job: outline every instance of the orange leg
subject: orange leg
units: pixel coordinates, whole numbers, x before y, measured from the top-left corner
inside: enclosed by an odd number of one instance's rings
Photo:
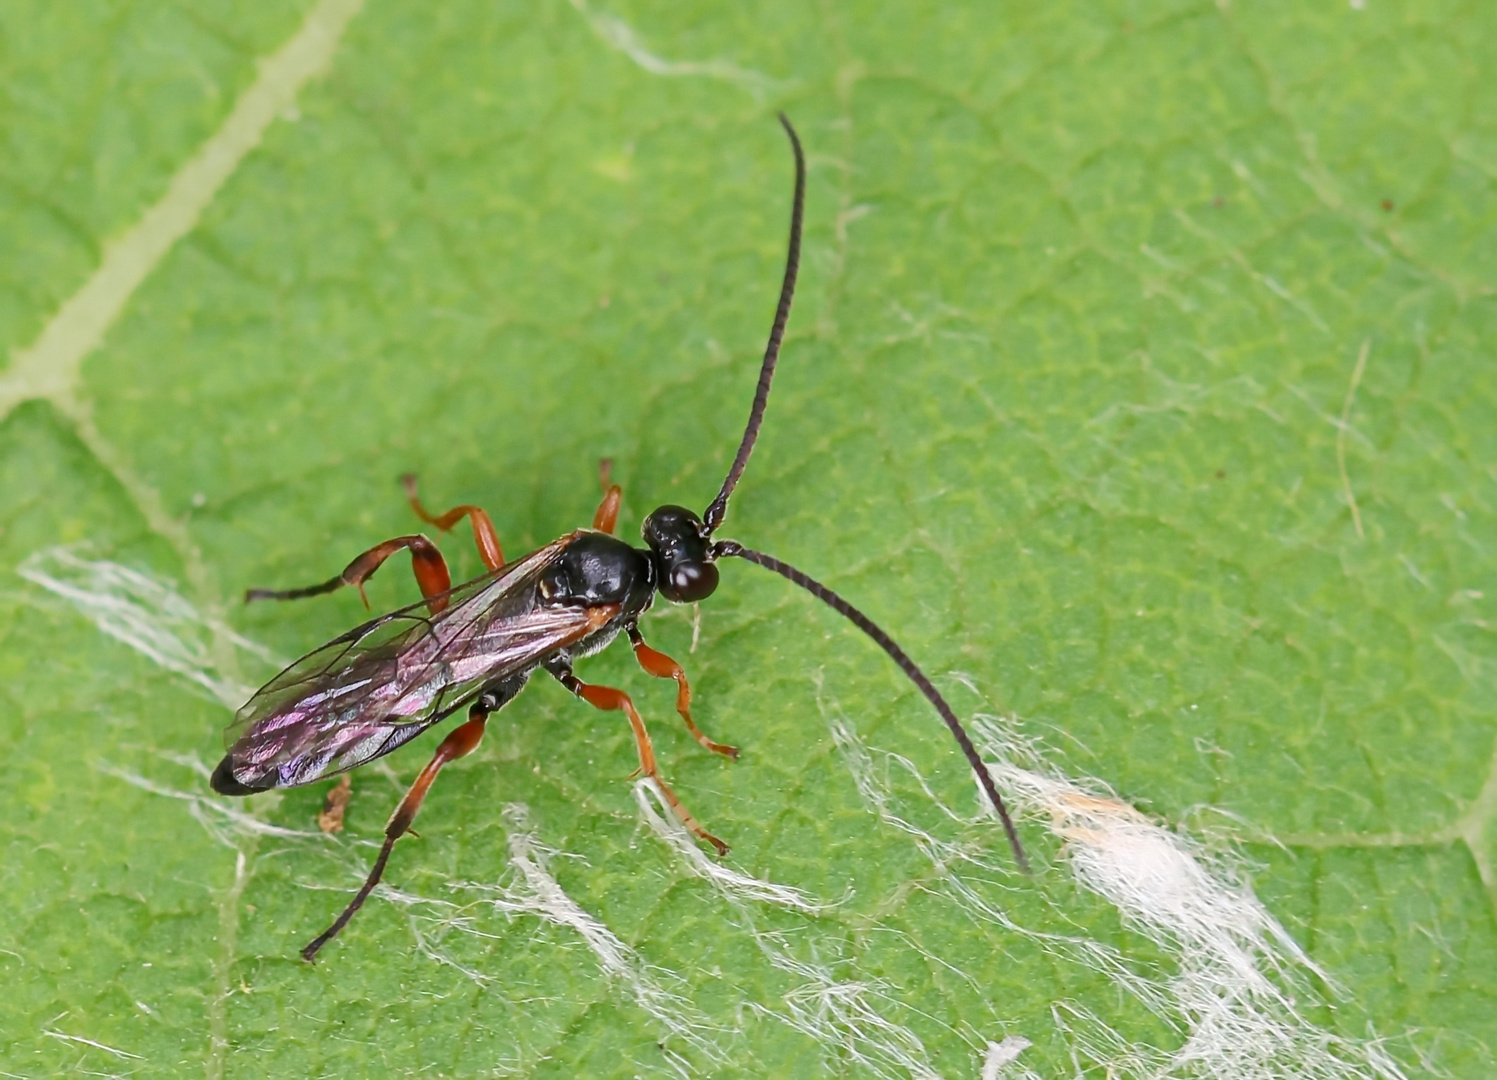
[[[395,842],[410,829],[424,799],[437,775],[445,764],[471,753],[480,743],[488,716],[497,705],[488,694],[471,707],[468,720],[450,733],[439,746],[433,758],[418,776],[388,822],[383,845],[372,869],[359,891],[333,923],[321,934],[305,946],[301,953],[303,960],[312,961],[319,950],[345,927],[380,881]]]
[[[627,632],[637,660],[644,671],[657,678],[673,678],[678,685],[676,709],[692,735],[703,747],[737,761],[740,752],[736,747],[715,742],[699,729],[690,714],[691,693],[684,670],[675,660],[647,645],[637,627],[630,627]]]
[[[485,511],[478,507],[465,504],[456,507],[439,516],[430,515],[418,498],[416,478],[413,474],[406,474],[400,478],[411,507],[419,518],[445,532],[449,530],[466,515],[470,519],[475,542],[485,566],[492,571],[504,565],[503,553],[494,525]]]
[[[612,458],[600,459],[599,468],[600,485],[603,491],[603,498],[595,514],[593,525],[594,530],[610,534],[614,531],[621,505],[621,489],[619,485],[611,483]]]
[[[623,711],[628,718],[636,741],[641,773],[654,779],[671,808],[682,823],[697,836],[711,844],[720,856],[724,856],[730,851],[726,844],[705,830],[686,809],[672,790],[659,775],[651,742],[640,715],[628,695],[615,688],[585,683],[575,677],[569,666],[563,663],[552,662],[547,665],[547,670],[571,692],[596,708],[606,711]]]
[[[357,586],[366,607],[368,602],[363,585],[390,556],[401,550],[410,550],[414,576],[433,614],[445,609],[448,600],[444,595],[451,587],[450,572],[441,554],[428,538],[420,533],[391,539],[364,552],[354,559],[340,575],[320,584],[286,590],[250,589],[245,592],[245,602],[262,599],[289,600],[330,593],[344,586]]]

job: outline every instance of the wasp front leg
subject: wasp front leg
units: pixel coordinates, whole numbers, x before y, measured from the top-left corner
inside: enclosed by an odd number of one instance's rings
[[[605,711],[623,711],[627,716],[636,741],[641,773],[653,779],[678,819],[693,833],[713,846],[721,857],[730,851],[725,843],[705,830],[687,810],[672,790],[660,776],[650,738],[637,709],[627,694],[615,688],[586,683],[576,677],[568,663],[554,660],[546,665],[547,669],[567,690],[596,708]]]
[[[674,659],[648,646],[637,627],[631,626],[627,630],[637,661],[643,670],[654,677],[675,679],[678,687],[676,709],[693,737],[708,750],[737,760],[739,753],[738,747],[714,742],[696,725],[690,713],[691,692],[684,670]]]

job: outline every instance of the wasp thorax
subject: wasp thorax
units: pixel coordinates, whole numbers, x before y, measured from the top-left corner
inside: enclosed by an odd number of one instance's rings
[[[707,529],[700,516],[683,507],[668,505],[657,509],[646,519],[642,528],[643,536],[656,559],[659,571],[659,590],[666,599],[675,602],[695,602],[710,596],[716,589],[719,578],[718,571],[710,556]]]
[[[649,606],[651,569],[649,560],[644,553],[611,536],[594,532],[583,532],[567,545],[540,577],[538,587],[541,597],[548,605],[592,607],[615,603],[628,612],[640,612]]]

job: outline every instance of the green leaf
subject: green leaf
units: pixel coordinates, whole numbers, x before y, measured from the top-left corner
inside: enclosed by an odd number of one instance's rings
[[[644,0],[539,5],[15,3],[0,11],[7,152],[0,161],[0,337],[13,360],[0,377],[0,822],[5,872],[0,883],[0,1068],[15,1076],[979,1076],[991,1042],[1030,1040],[1003,1075],[1370,1075],[1491,1076],[1497,1039],[1496,407],[1490,342],[1497,336],[1497,16],[1485,5],[1378,0],[1337,5],[1133,3],[687,6]],[[481,750],[445,771],[377,896],[314,967],[296,958],[363,878],[390,809],[433,749],[435,734],[355,775],[346,833],[316,832],[325,785],[231,803],[206,788],[235,696],[365,616],[356,594],[243,608],[241,589],[325,580],[361,549],[414,528],[394,478],[418,471],[429,504],[483,504],[513,556],[591,520],[601,456],[624,486],[623,536],[660,502],[705,506],[737,445],[778,284],[792,172],[776,109],[793,117],[811,157],[805,267],[767,424],[724,531],[824,579],[892,632],[987,740],[1038,871],[1020,876],[940,720],[880,652],[812,598],[743,563],[699,611],[661,607],[642,628],[691,673],[697,721],[745,753],[736,765],[702,751],[672,715],[673,687],[647,679],[620,645],[581,665],[585,679],[628,689],[649,721],[664,774],[693,813],[734,847],[716,881],[641,806],[628,727],[540,678],[492,722]],[[399,558],[369,588],[376,609],[416,595]],[[442,541],[458,577],[481,569],[462,530]]]

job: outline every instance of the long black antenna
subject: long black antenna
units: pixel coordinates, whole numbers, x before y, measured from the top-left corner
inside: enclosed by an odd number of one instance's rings
[[[746,548],[734,541],[721,541],[713,545],[712,552],[715,557],[738,557],[767,568],[801,587],[847,618],[877,643],[892,659],[936,709],[954,737],[1001,820],[1018,866],[1025,873],[1029,873],[1029,864],[1013,823],[990,775],[966,731],[950,706],[924,673],[891,637],[863,613],[832,590],[792,566],[769,555]]]
[[[736,455],[722,487],[705,512],[703,519],[709,534],[720,526],[725,517],[728,501],[746,466],[760,429],[783,336],[790,312],[797,277],[801,243],[806,168],[802,148],[797,134],[787,117],[780,112],[779,119],[790,140],[794,156],[796,172],[788,250],[782,287],[759,378],[749,420]]]

